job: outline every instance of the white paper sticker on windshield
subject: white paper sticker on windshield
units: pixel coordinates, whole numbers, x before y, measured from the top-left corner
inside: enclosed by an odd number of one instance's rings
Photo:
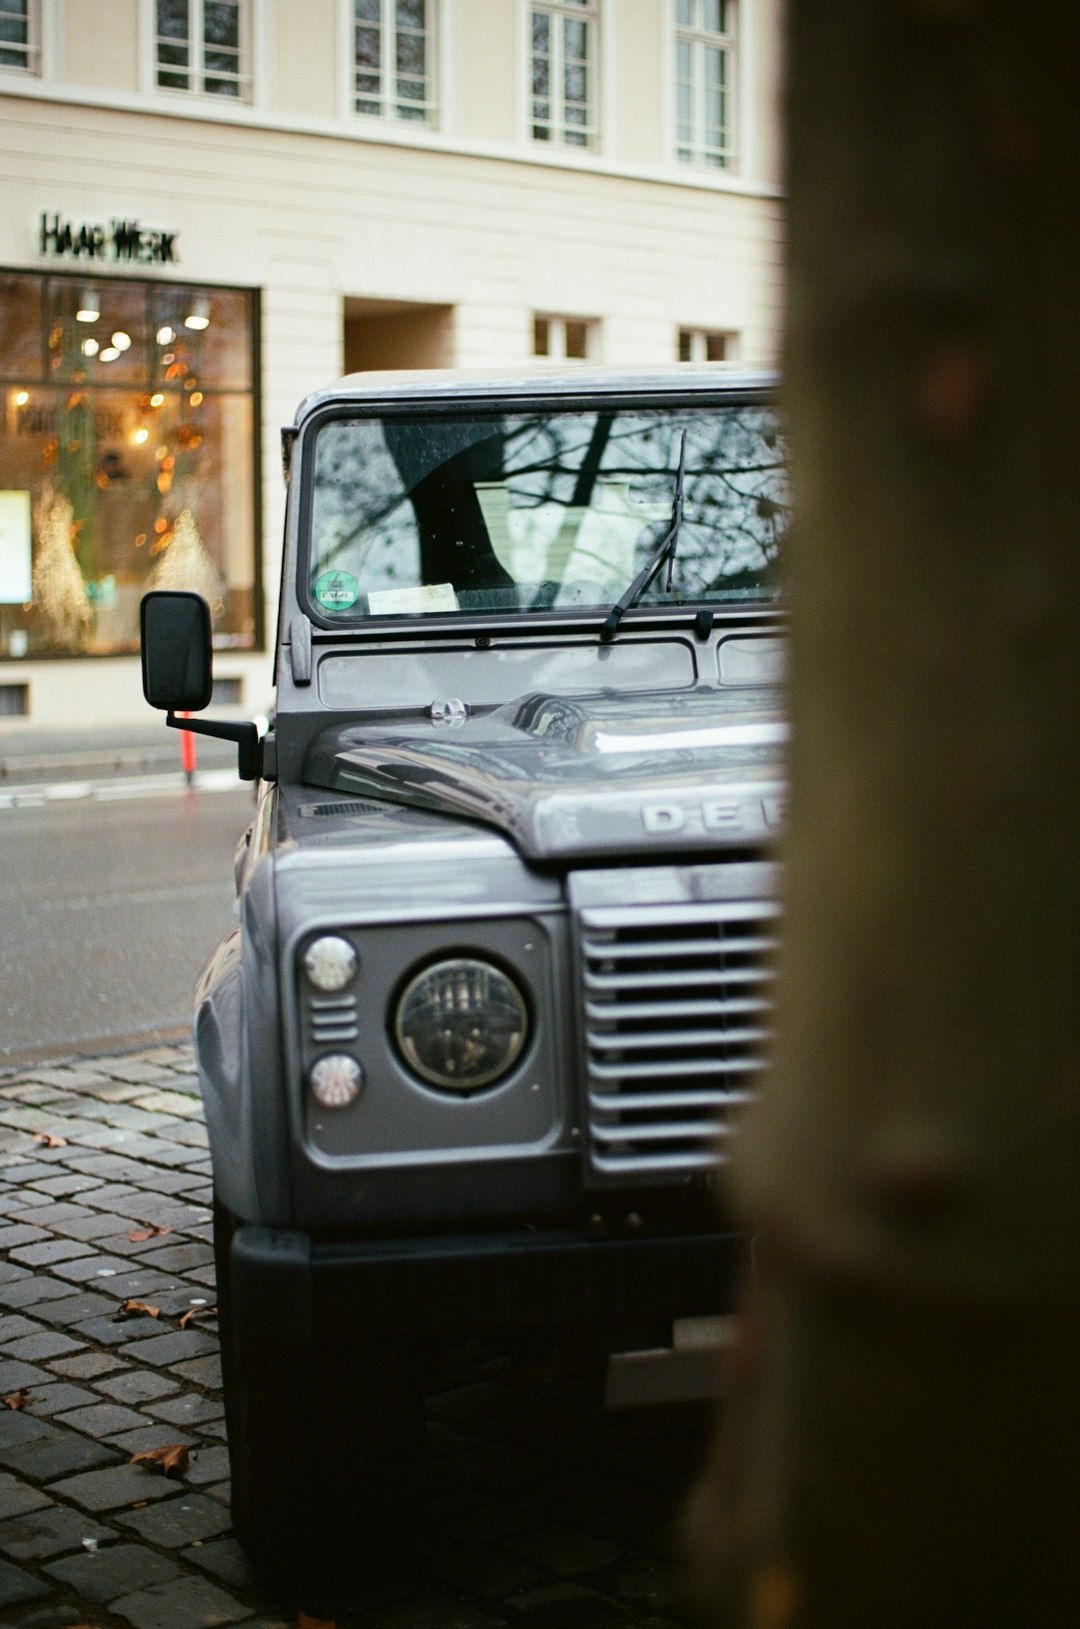
[[[456,612],[459,608],[457,597],[451,583],[444,583],[387,590],[372,591],[367,595],[370,615],[417,614],[441,612]]]

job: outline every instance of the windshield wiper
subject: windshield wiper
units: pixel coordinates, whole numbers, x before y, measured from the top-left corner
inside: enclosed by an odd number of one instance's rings
[[[679,461],[669,530],[657,546],[646,565],[607,615],[600,631],[600,641],[606,643],[612,642],[624,613],[634,606],[667,560],[665,591],[670,592],[673,568],[679,532],[683,519],[686,442],[686,429],[681,434]]]

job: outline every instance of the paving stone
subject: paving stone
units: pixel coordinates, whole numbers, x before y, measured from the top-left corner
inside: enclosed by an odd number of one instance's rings
[[[47,1565],[44,1569],[48,1574],[71,1587],[82,1599],[101,1604],[110,1603],[119,1597],[147,1586],[175,1581],[180,1575],[180,1570],[171,1559],[141,1546],[124,1542],[104,1547],[93,1553],[73,1556]]]
[[[141,1258],[149,1269],[166,1272],[184,1273],[190,1270],[205,1266],[213,1260],[213,1249],[205,1244],[196,1242],[191,1242],[156,1249]]]
[[[6,1356],[33,1362],[40,1362],[67,1354],[80,1351],[85,1343],[73,1339],[55,1330],[46,1330],[5,1345]]]
[[[57,1232],[68,1233],[68,1224],[92,1214],[83,1205],[69,1201],[48,1200],[44,1195],[34,1195],[35,1203],[34,1225],[45,1227]]]
[[[225,1443],[208,1446],[201,1446],[192,1451],[186,1479],[189,1484],[207,1488],[229,1477],[230,1468],[228,1450]]]
[[[15,1223],[0,1227],[0,1250],[10,1250],[15,1247],[22,1247],[48,1241],[51,1236],[42,1228],[23,1223]]]
[[[177,1494],[177,1484],[160,1476],[155,1476],[138,1466],[122,1464],[93,1470],[77,1475],[65,1477],[49,1485],[48,1491],[55,1500],[72,1500],[84,1508],[97,1513],[129,1508],[137,1502],[166,1498]]]
[[[99,1186],[92,1177],[75,1173],[65,1173],[51,1176],[33,1183],[34,1188],[46,1194],[58,1197],[82,1192]]]
[[[124,1361],[109,1354],[87,1350],[83,1350],[70,1357],[62,1357],[48,1363],[50,1370],[69,1379],[92,1379],[124,1369]]]
[[[96,1395],[68,1382],[54,1381],[49,1384],[31,1387],[28,1407],[36,1414],[50,1416],[85,1406],[99,1401]]]
[[[158,1422],[144,1424],[141,1428],[120,1434],[110,1439],[113,1446],[127,1458],[148,1450],[180,1443],[191,1446],[195,1441],[195,1437],[175,1426],[168,1426]],[[184,1481],[190,1480],[185,1476]]]
[[[37,1316],[61,1328],[68,1328],[76,1335],[82,1335],[81,1323],[99,1315],[115,1312],[115,1300],[97,1291],[85,1291],[73,1296],[70,1284],[64,1284],[61,1290],[61,1296],[34,1310]],[[91,1335],[86,1339],[96,1338]]]
[[[193,1540],[221,1536],[230,1529],[230,1515],[218,1501],[199,1493],[185,1492],[178,1497],[143,1509],[116,1513],[115,1519],[124,1526],[134,1530],[151,1543],[170,1549],[191,1544]]]
[[[205,1629],[205,1625],[225,1625],[252,1618],[252,1609],[242,1605],[209,1580],[197,1578],[185,1579],[182,1590],[168,1584],[157,1585],[122,1597],[111,1603],[111,1610],[129,1619],[136,1629]]]
[[[0,1560],[0,1608],[5,1607],[48,1596],[51,1592],[50,1587],[11,1563]]]
[[[144,1417],[133,1410],[116,1403],[110,1403],[95,1399],[91,1404],[55,1416],[57,1422],[95,1438],[106,1439],[137,1428],[146,1423]]]
[[[94,1442],[74,1431],[57,1432],[48,1422],[46,1433],[28,1440],[0,1447],[0,1462],[17,1472],[44,1483],[109,1464],[117,1461],[118,1453],[113,1448]]]
[[[24,1481],[8,1472],[0,1472],[0,1519],[5,1519],[38,1509],[50,1503],[49,1499],[37,1489],[30,1486]]]
[[[524,1617],[546,1629],[593,1629],[608,1629],[609,1625],[625,1624],[627,1615],[624,1608],[595,1591],[570,1583],[561,1583],[510,1596],[506,1604]]]
[[[17,1280],[24,1280],[30,1276],[29,1270],[0,1259],[0,1285],[4,1285]]]
[[[39,1419],[23,1410],[12,1410],[0,1407],[0,1454],[25,1442],[49,1435],[54,1429],[48,1421]]]
[[[125,1355],[143,1363],[165,1366],[179,1365],[183,1360],[192,1361],[203,1355],[216,1352],[218,1348],[217,1339],[189,1327],[184,1330],[177,1330],[156,1339],[145,1339],[140,1342],[121,1348]]]
[[[190,1380],[195,1384],[219,1391],[222,1386],[220,1355],[215,1351],[213,1355],[177,1363],[172,1365],[173,1373]]]
[[[615,1545],[606,1540],[565,1525],[548,1527],[507,1540],[508,1547],[532,1561],[564,1577],[597,1571],[618,1559],[623,1552]]]
[[[107,1240],[114,1237],[126,1238],[126,1233],[140,1229],[140,1222],[126,1214],[119,1214],[113,1211],[103,1211],[82,1207],[83,1215],[65,1224],[62,1231],[70,1238],[102,1245],[104,1249],[108,1250]]]
[[[20,1339],[27,1335],[42,1333],[44,1328],[41,1324],[18,1313],[12,1313],[0,1317],[0,1346],[6,1348],[8,1342]]]
[[[50,1382],[53,1378],[45,1370],[16,1359],[0,1360],[0,1397],[17,1391],[23,1388],[30,1388]]]
[[[145,1411],[159,1419],[185,1427],[194,1428],[211,1419],[220,1418],[223,1412],[221,1403],[198,1393],[188,1393],[178,1397],[173,1397],[161,1402],[150,1402]]]
[[[58,1505],[51,1505],[0,1522],[0,1552],[16,1560],[41,1561],[81,1547],[86,1539],[105,1541],[115,1536],[112,1530],[101,1525],[83,1513]]]
[[[79,1258],[66,1261],[57,1261],[52,1270],[59,1276],[77,1284],[93,1285],[97,1281],[104,1281],[130,1274],[131,1263],[122,1258],[104,1255],[83,1244]]]
[[[125,1369],[122,1373],[101,1379],[96,1387],[119,1402],[133,1404],[146,1402],[173,1393],[179,1389],[178,1383],[170,1377],[153,1370],[137,1369]]]
[[[93,1256],[92,1247],[84,1242],[64,1238],[46,1237],[45,1241],[20,1247],[10,1252],[10,1259],[32,1268],[53,1267],[60,1264]]]
[[[226,1583],[238,1587],[244,1587],[254,1582],[255,1576],[253,1569],[243,1549],[235,1539],[231,1538],[199,1542],[180,1552],[182,1558],[209,1572]]]
[[[15,1308],[20,1307],[37,1312],[39,1316],[44,1316],[42,1309],[46,1303],[60,1299],[69,1294],[70,1286],[32,1273],[25,1269],[19,1269],[23,1276],[16,1280],[0,1283],[0,1304]],[[0,1263],[0,1267],[11,1264]]]

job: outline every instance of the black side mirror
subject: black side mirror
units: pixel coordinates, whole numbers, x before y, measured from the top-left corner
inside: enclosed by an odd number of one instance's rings
[[[153,591],[142,598],[140,615],[143,694],[152,707],[172,711],[200,711],[210,704],[212,692],[212,645],[210,612],[206,601],[198,594],[186,591]]]

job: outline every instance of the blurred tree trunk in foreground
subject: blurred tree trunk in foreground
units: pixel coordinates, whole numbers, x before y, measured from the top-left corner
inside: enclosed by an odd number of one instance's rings
[[[794,738],[780,1027],[774,1072],[741,1137],[733,1180],[737,1204],[759,1238],[761,1266],[735,1367],[732,1413],[693,1515],[709,1621],[742,1629],[1043,1629],[1080,1620],[1080,730],[1080,82],[1062,7],[1043,0],[1007,8],[997,0],[789,0],[787,124],[790,219],[786,384],[795,477],[791,699]]]

